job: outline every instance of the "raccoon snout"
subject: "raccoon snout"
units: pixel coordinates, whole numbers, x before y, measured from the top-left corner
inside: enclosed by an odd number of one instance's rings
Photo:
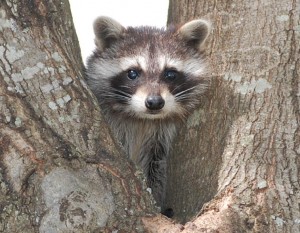
[[[148,96],[145,101],[145,103],[146,107],[150,110],[159,110],[163,108],[165,104],[165,102],[163,98],[159,95],[156,95],[152,96]]]

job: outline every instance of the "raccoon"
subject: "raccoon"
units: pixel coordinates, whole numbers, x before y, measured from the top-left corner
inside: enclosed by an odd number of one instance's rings
[[[158,205],[162,207],[165,196],[167,157],[170,153],[173,140],[176,134],[176,129],[182,125],[189,114],[199,106],[200,97],[207,88],[209,81],[205,76],[206,68],[206,60],[204,54],[204,43],[210,31],[210,25],[207,21],[200,19],[191,21],[180,27],[172,26],[166,29],[160,29],[152,27],[124,27],[119,23],[108,17],[98,17],[93,24],[94,28],[96,49],[87,61],[87,83],[90,88],[97,98],[105,118],[109,122],[114,136],[123,146],[126,153],[138,166],[143,172],[154,197]]]

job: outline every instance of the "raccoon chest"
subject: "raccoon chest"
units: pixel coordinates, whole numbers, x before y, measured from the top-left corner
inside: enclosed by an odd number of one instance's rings
[[[169,153],[171,146],[172,140],[175,134],[175,126],[172,124],[159,124],[155,122],[127,122],[120,125],[116,128],[113,129],[118,139],[123,146],[128,157],[142,168],[144,168],[148,164],[150,160],[164,160]]]
[[[125,129],[123,130],[121,142],[123,145],[127,154],[131,160],[132,160],[137,164],[141,164],[143,159],[145,156],[152,157],[151,153],[151,149],[154,145],[155,147],[156,142],[160,141],[159,135],[159,131],[160,131],[155,124],[152,125],[144,123],[134,123],[130,124],[127,124]]]

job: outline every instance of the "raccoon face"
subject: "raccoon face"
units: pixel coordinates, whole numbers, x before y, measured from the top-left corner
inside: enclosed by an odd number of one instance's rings
[[[112,19],[105,17],[99,17],[94,24],[94,29],[96,37],[95,41],[97,48],[93,55],[88,59],[87,66],[87,83],[98,99],[100,105],[105,112],[119,114],[122,116],[145,119],[183,118],[198,106],[199,102],[199,96],[203,93],[207,86],[207,80],[203,75],[205,71],[205,61],[203,57],[203,44],[209,33],[209,24],[203,20],[194,20],[184,25],[178,29],[172,28],[166,30],[149,27],[125,28],[117,22]]]

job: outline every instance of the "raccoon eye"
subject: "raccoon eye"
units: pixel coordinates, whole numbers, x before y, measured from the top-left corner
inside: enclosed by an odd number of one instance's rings
[[[168,79],[169,80],[173,80],[177,77],[177,73],[178,74],[176,70],[166,70],[164,74],[164,77]]]
[[[128,70],[127,74],[128,78],[132,80],[136,79],[139,75],[138,71],[134,70]]]

